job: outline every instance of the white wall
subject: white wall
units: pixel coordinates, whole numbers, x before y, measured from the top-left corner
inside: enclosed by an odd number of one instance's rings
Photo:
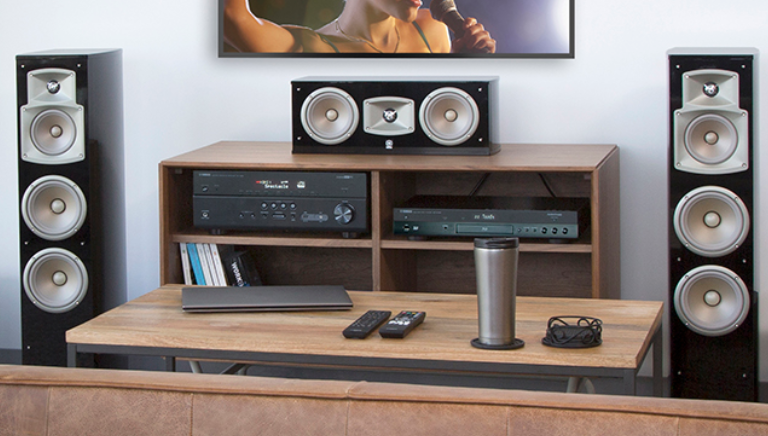
[[[763,0],[733,0],[724,7],[721,0],[648,0],[641,2],[606,0],[577,0],[575,60],[378,60],[217,59],[217,4],[216,0],[114,1],[78,0],[43,0],[14,2],[3,0],[0,22],[0,166],[0,195],[0,240],[5,241],[0,272],[0,348],[21,348],[20,334],[17,199],[15,54],[54,48],[115,47],[124,49],[127,242],[128,299],[137,297],[158,286],[158,161],[224,139],[290,141],[290,79],[306,75],[499,75],[501,79],[501,137],[504,142],[563,143],[615,143],[621,147],[622,295],[623,299],[667,300],[666,194],[667,105],[666,50],[673,47],[752,46],[768,53],[768,17]],[[755,226],[760,229],[768,224],[765,213],[766,190],[762,191]],[[758,245],[759,270],[768,271],[768,248]],[[761,380],[768,380],[768,351],[763,351]],[[758,170],[767,167],[765,155],[757,167],[762,186],[768,178]],[[768,81],[763,54],[760,82]],[[762,320],[768,320],[767,304],[762,301]],[[761,114],[755,124],[765,124]],[[768,337],[765,327],[761,329],[764,340]],[[758,103],[765,104],[763,91]]]

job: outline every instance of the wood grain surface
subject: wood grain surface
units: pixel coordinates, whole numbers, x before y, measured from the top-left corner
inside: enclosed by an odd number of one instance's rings
[[[580,171],[591,172],[602,163],[616,146],[605,144],[502,144],[499,152],[490,156],[452,156],[365,155],[329,154],[292,154],[289,142],[252,142],[222,141],[206,147],[165,160],[161,165],[194,168],[203,166],[209,169],[252,169],[255,163],[263,170],[292,169],[338,170],[343,167],[346,171],[359,170],[401,170],[406,167],[409,171],[471,171],[576,172]]]
[[[181,285],[167,285],[116,308],[68,331],[66,335],[67,342],[79,344],[214,350],[393,359],[417,359],[462,362],[479,362],[631,369],[638,368],[662,320],[662,303],[642,301],[525,297],[517,297],[516,336],[526,342],[522,349],[506,351],[481,350],[472,347],[469,342],[477,336],[476,296],[410,292],[373,292],[349,291],[355,306],[351,311],[190,314],[181,310]],[[402,310],[420,310],[428,312],[425,322],[404,339],[383,339],[376,332],[364,340],[345,339],[340,332],[366,310],[391,310],[395,314]],[[551,348],[541,345],[548,318],[560,315],[581,315],[603,319],[603,344],[597,348],[577,350]]]
[[[250,251],[260,262],[255,266],[276,281],[264,283],[275,285],[299,284],[306,279],[317,284],[344,284],[348,289],[383,291],[439,291],[451,287],[450,293],[474,293],[475,280],[471,254],[473,243],[471,238],[416,240],[393,234],[393,209],[415,195],[432,195],[526,197],[582,197],[590,199],[590,225],[577,240],[553,244],[548,240],[524,239],[521,243],[520,295],[620,299],[619,148],[608,144],[502,144],[498,153],[488,156],[293,154],[290,142],[222,141],[160,162],[160,284],[183,283],[178,245],[187,242],[212,243],[236,246]],[[361,171],[370,176],[370,230],[356,239],[344,239],[341,234],[323,232],[228,231],[216,235],[194,228],[192,216],[192,170],[202,168],[210,170]],[[351,251],[336,267],[331,266],[308,278],[299,278],[306,264],[345,251]],[[338,283],[343,268],[355,272],[348,280]],[[302,260],[294,255],[303,247],[312,248]]]

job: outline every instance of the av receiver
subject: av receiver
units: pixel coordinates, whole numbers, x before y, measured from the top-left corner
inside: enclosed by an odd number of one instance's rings
[[[412,198],[402,207],[394,208],[394,235],[407,235],[412,238],[433,237],[477,237],[500,236],[528,238],[565,239],[577,239],[587,228],[589,221],[589,200],[584,198],[513,197],[416,196]]]
[[[368,209],[368,178],[366,173],[323,172],[240,171],[224,170],[195,170],[193,174],[193,223],[195,227],[207,229],[212,233],[220,233],[226,230],[275,230],[340,232],[346,237],[354,237],[369,230]]]

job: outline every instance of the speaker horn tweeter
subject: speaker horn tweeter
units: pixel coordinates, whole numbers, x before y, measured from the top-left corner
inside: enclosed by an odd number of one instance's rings
[[[369,134],[384,136],[396,136],[410,134],[414,132],[415,126],[415,117],[414,100],[402,97],[384,96],[364,100],[363,105],[363,124],[365,132]]]

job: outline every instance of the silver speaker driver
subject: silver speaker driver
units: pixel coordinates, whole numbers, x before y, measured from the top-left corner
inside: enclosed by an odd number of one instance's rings
[[[733,252],[743,243],[747,236],[750,228],[750,219],[748,210],[742,200],[733,192],[725,188],[714,186],[703,186],[688,192],[678,203],[674,213],[673,224],[676,235],[686,248],[695,253],[707,257],[719,257]]]
[[[731,121],[724,117],[715,113],[708,113],[697,117],[690,122],[685,131],[685,148],[694,159],[704,164],[713,165],[721,164],[731,158],[736,150],[739,143],[738,131]]]
[[[457,88],[448,87],[435,90],[428,95],[421,104],[419,115],[419,121],[422,129],[429,138],[440,145],[449,146],[459,145],[467,141],[475,132],[479,124],[479,112],[478,107],[474,99],[464,91]]]
[[[304,130],[313,140],[326,145],[335,145],[345,141],[356,131],[359,121],[359,111],[353,98],[343,90],[332,87],[324,87],[314,91],[305,99],[302,105],[300,117]]]
[[[678,282],[674,294],[674,305],[677,315],[686,326],[693,331],[706,336],[723,336],[737,329],[746,319],[750,306],[750,296],[746,285],[732,270],[716,265],[704,265],[690,271]]]
[[[21,203],[21,211],[23,219],[28,228],[38,236],[44,239],[52,241],[59,241],[70,237],[76,233],[84,223],[87,213],[87,205],[85,197],[81,189],[71,180],[65,177],[56,175],[49,175],[41,177],[28,186],[24,193]]]
[[[32,303],[42,310],[51,313],[61,313],[69,311],[78,306],[87,293],[89,282],[87,270],[81,260],[70,251],[58,248],[48,248],[37,253],[27,262],[23,274],[23,286],[26,294]]]
[[[74,120],[65,112],[58,109],[49,109],[43,111],[36,116],[32,122],[30,128],[30,138],[35,147],[42,153],[49,156],[58,156],[67,152],[73,145],[77,136],[77,128]]]

